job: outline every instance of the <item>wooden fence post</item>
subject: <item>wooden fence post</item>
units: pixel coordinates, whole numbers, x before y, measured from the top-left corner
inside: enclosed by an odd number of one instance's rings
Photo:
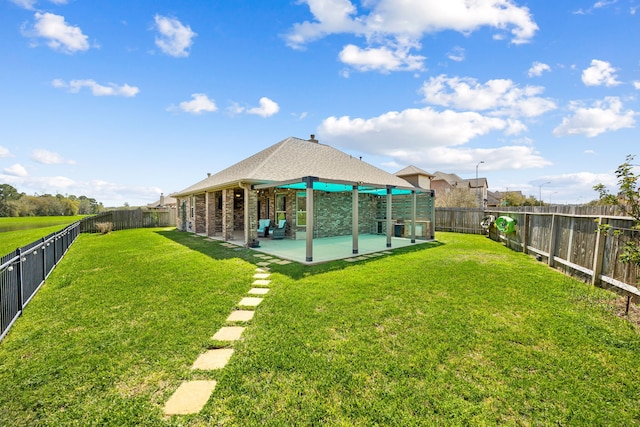
[[[548,265],[553,268],[554,262],[554,258],[556,243],[556,215],[552,213],[552,220],[550,229],[549,250]]]
[[[604,255],[604,250],[606,237],[604,233],[598,227],[597,231],[594,252],[593,264],[592,266],[593,274],[591,284],[595,286],[600,284],[600,276],[602,272],[603,261]],[[608,219],[599,216],[598,223],[602,225],[608,223]]]
[[[528,223],[529,217],[527,212],[524,212],[523,216],[523,220],[522,233],[523,251],[524,254],[528,254],[528,243],[529,225]]]

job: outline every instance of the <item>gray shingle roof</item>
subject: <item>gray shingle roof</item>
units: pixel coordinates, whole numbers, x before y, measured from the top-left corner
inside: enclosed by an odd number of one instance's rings
[[[417,175],[423,175],[429,177],[435,176],[425,171],[424,170],[412,165],[410,165],[395,173],[395,175],[400,177],[404,176]]]
[[[412,185],[405,180],[334,148],[321,143],[290,137],[269,147],[191,186],[172,194],[175,197],[198,193],[237,185],[241,181],[247,183],[257,184],[279,182],[293,180],[309,176],[317,177],[321,180],[333,180],[349,182],[360,182],[382,186],[389,185],[400,187],[412,188]]]

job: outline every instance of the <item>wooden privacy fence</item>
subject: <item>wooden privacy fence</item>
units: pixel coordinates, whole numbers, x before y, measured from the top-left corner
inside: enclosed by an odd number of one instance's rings
[[[115,210],[101,213],[81,220],[80,227],[82,233],[88,233],[99,232],[95,224],[109,222],[113,224],[113,230],[120,230],[136,228],[163,227],[176,226],[176,209],[158,210],[152,210],[132,209],[130,210]]]
[[[23,309],[42,285],[49,274],[62,258],[79,234],[79,221],[59,231],[51,234],[39,240],[20,248],[0,258],[0,340],[2,340],[15,321],[21,314]]]
[[[491,239],[504,243],[512,249],[535,255],[550,266],[600,287],[611,288],[628,296],[640,296],[637,286],[640,269],[632,264],[624,264],[619,260],[624,244],[632,239],[638,239],[640,231],[631,229],[635,221],[629,217],[602,214],[603,210],[591,214],[577,213],[497,210],[484,210],[484,216],[491,215],[495,217],[507,216],[515,220],[515,231],[510,233],[502,233],[494,226],[490,227],[487,234]],[[598,230],[598,222],[610,225],[614,230],[618,230],[619,234],[604,234]]]

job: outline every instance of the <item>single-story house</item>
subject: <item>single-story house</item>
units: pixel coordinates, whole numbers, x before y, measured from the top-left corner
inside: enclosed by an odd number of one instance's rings
[[[205,179],[171,195],[178,200],[177,226],[179,230],[196,233],[227,241],[242,241],[246,247],[257,241],[260,220],[270,220],[271,230],[282,225],[284,238],[306,240],[306,261],[313,262],[313,239],[337,236],[353,236],[353,254],[358,253],[358,234],[382,234],[387,236],[387,247],[391,247],[391,236],[425,240],[433,239],[434,194],[432,190],[418,187],[401,178],[327,145],[319,143],[312,134],[309,140],[290,137],[267,148],[250,157],[215,174],[209,174]]]
[[[177,205],[177,200],[170,196],[165,196],[161,192],[159,200],[149,204],[147,204],[147,208],[152,209],[176,209]]]

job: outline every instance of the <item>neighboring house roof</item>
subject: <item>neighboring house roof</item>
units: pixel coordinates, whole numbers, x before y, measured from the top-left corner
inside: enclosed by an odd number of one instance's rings
[[[318,143],[315,139],[306,140],[290,137],[269,147],[252,156],[233,165],[191,186],[171,195],[177,197],[233,186],[237,186],[239,182],[258,184],[289,181],[309,176],[318,177],[319,179],[350,182],[360,182],[382,186],[389,185],[408,188],[414,187],[405,180],[327,145]]]
[[[423,175],[428,177],[432,177],[435,176],[415,166],[411,165],[395,173],[395,175],[401,177],[406,176],[419,175]]]
[[[452,187],[469,188],[481,188],[488,187],[488,183],[486,178],[482,177],[478,177],[478,179],[473,178],[469,179],[464,179],[453,173],[447,173],[436,171],[433,175],[432,181],[437,181],[442,180],[446,182]]]
[[[450,186],[454,187],[465,181],[465,180],[455,174],[451,173],[452,174],[436,171],[433,175],[432,181],[437,181],[441,180],[447,182]]]
[[[147,205],[148,208],[157,208],[162,207],[173,206],[177,205],[177,200],[174,198],[170,196],[165,196],[161,194],[161,195],[160,199],[152,203],[148,204]]]

